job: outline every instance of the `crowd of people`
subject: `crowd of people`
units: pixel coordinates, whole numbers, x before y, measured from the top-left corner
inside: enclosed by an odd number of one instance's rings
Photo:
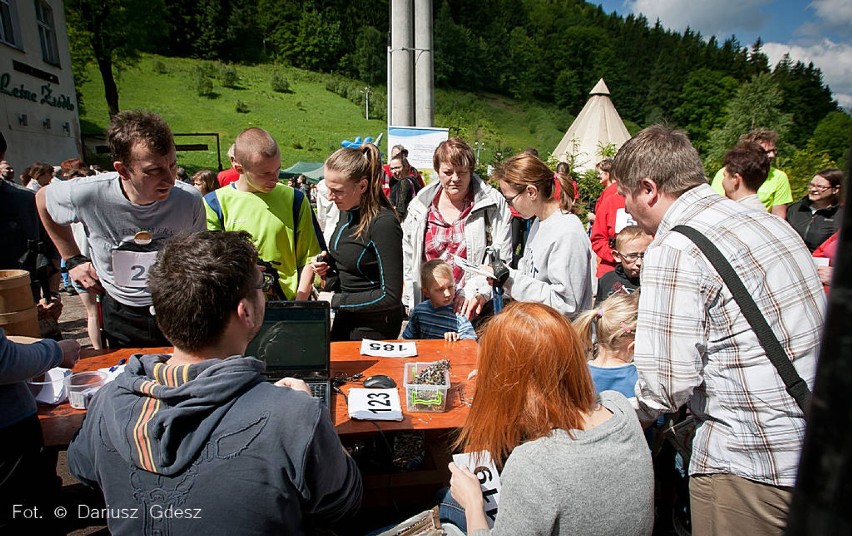
[[[69,468],[80,480],[101,490],[111,508],[140,508],[140,519],[109,519],[114,534],[195,532],[199,524],[192,516],[163,522],[144,515],[152,503],[203,510],[204,525],[214,532],[301,534],[340,523],[357,512],[363,492],[359,469],[341,445],[328,415],[303,382],[290,378],[271,384],[263,380],[263,363],[243,353],[263,322],[266,299],[309,300],[317,290],[331,292],[332,340],[417,338],[480,339],[476,397],[453,448],[490,454],[501,472],[502,494],[496,521],[485,518],[478,478],[452,463],[449,487],[439,500],[443,520],[469,534],[650,534],[654,525],[654,470],[644,428],[686,406],[697,424],[688,470],[693,534],[780,534],[784,527],[805,430],[804,410],[776,369],[734,289],[701,239],[709,240],[751,296],[786,360],[808,388],[813,382],[842,208],[843,173],[830,168],[816,172],[803,199],[792,205],[788,176],[771,166],[776,140],[772,131],[749,132],[728,152],[711,188],[698,154],[683,132],[657,125],[645,129],[597,166],[603,190],[588,230],[571,209],[578,201],[576,184],[564,165],[553,170],[531,150],[509,157],[487,181],[476,173],[474,151],[464,140],[452,137],[439,144],[432,160],[437,179],[425,185],[399,145],[384,164],[378,147],[341,148],[328,157],[318,187],[280,182],[281,154],[273,135],[255,126],[240,133],[228,152],[232,168],[218,175],[205,169],[180,181],[173,136],[166,122],[154,113],[131,111],[116,114],[107,133],[115,171],[91,174],[80,161],[28,167],[29,190],[0,180],[4,221],[3,266],[30,270],[39,307],[56,315],[60,259],[73,285],[94,307],[92,343],[112,348],[175,346],[172,355],[135,355],[126,371],[99,393],[69,451]],[[5,507],[24,471],[44,473],[35,404],[23,381],[63,361],[72,366],[79,348],[47,342],[27,347],[0,338],[0,401],[14,411],[0,420],[0,489]],[[18,263],[34,243],[56,272]],[[225,508],[235,497],[253,497],[242,509]]]

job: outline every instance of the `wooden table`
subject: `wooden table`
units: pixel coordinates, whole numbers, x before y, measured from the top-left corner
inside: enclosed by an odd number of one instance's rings
[[[409,358],[382,358],[360,355],[360,342],[339,342],[331,344],[331,376],[341,373],[349,376],[362,372],[364,378],[381,373],[395,379],[400,391],[404,420],[375,422],[349,420],[347,406],[343,397],[332,394],[330,411],[336,428],[340,436],[377,432],[376,423],[384,431],[403,430],[445,430],[461,427],[468,413],[468,405],[473,397],[473,382],[467,379],[469,373],[475,368],[478,346],[475,341],[460,341],[452,343],[441,340],[417,340],[418,357]],[[451,385],[447,399],[447,410],[442,413],[408,413],[405,408],[403,378],[404,364],[408,362],[429,362],[448,358],[451,364],[450,373]],[[67,447],[81,424],[86,411],[72,409],[68,403],[55,406],[39,406],[39,416],[43,429],[46,447]],[[109,367],[137,353],[171,353],[172,348],[128,348],[119,350],[93,351],[84,351],[83,356],[75,368],[75,372],[88,371]],[[351,383],[341,387],[344,393],[361,384]]]

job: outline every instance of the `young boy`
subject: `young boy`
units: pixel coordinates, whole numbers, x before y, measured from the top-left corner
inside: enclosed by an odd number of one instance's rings
[[[631,225],[622,229],[615,238],[615,248],[611,250],[616,263],[615,269],[602,275],[598,282],[598,292],[596,298],[596,304],[600,303],[615,292],[622,291],[629,293],[640,287],[640,271],[645,251],[652,240],[651,236],[644,233],[637,225]]]
[[[409,321],[402,336],[405,339],[444,339],[448,341],[456,341],[460,339],[476,339],[476,334],[470,321],[465,316],[453,312],[453,304],[456,293],[452,269],[450,265],[439,259],[426,262],[421,269],[421,285],[425,300],[416,306],[411,313]]]

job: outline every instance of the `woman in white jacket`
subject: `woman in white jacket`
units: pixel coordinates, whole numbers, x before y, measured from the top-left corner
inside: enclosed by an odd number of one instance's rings
[[[502,195],[472,172],[476,161],[472,148],[461,139],[451,138],[439,145],[434,154],[433,164],[439,179],[421,190],[411,202],[403,228],[404,284],[403,303],[411,308],[422,300],[419,277],[421,264],[438,257],[453,266],[457,289],[456,310],[470,318],[477,316],[491,296],[491,289],[485,277],[465,272],[455,263],[455,257],[459,256],[476,265],[486,263],[486,249],[490,248],[499,253],[501,259],[510,259],[511,252],[510,229],[510,212]]]
[[[507,202],[525,219],[535,216],[518,269],[510,269],[502,282],[507,296],[517,301],[533,302],[546,304],[571,317],[591,307],[593,299],[592,284],[592,254],[590,242],[579,219],[575,215],[561,210],[559,201],[554,195],[554,173],[542,160],[530,154],[522,153],[508,159],[493,175],[499,181],[501,191]],[[570,184],[562,184],[563,191]]]

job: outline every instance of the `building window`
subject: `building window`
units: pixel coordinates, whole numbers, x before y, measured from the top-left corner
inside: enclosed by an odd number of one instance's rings
[[[38,27],[39,39],[41,47],[43,60],[48,63],[55,65],[59,65],[59,58],[57,46],[56,35],[52,8],[45,2],[41,0],[35,0],[36,16]]]
[[[0,42],[2,42],[16,47],[20,47],[20,34],[18,30],[17,17],[14,0],[0,0]]]

